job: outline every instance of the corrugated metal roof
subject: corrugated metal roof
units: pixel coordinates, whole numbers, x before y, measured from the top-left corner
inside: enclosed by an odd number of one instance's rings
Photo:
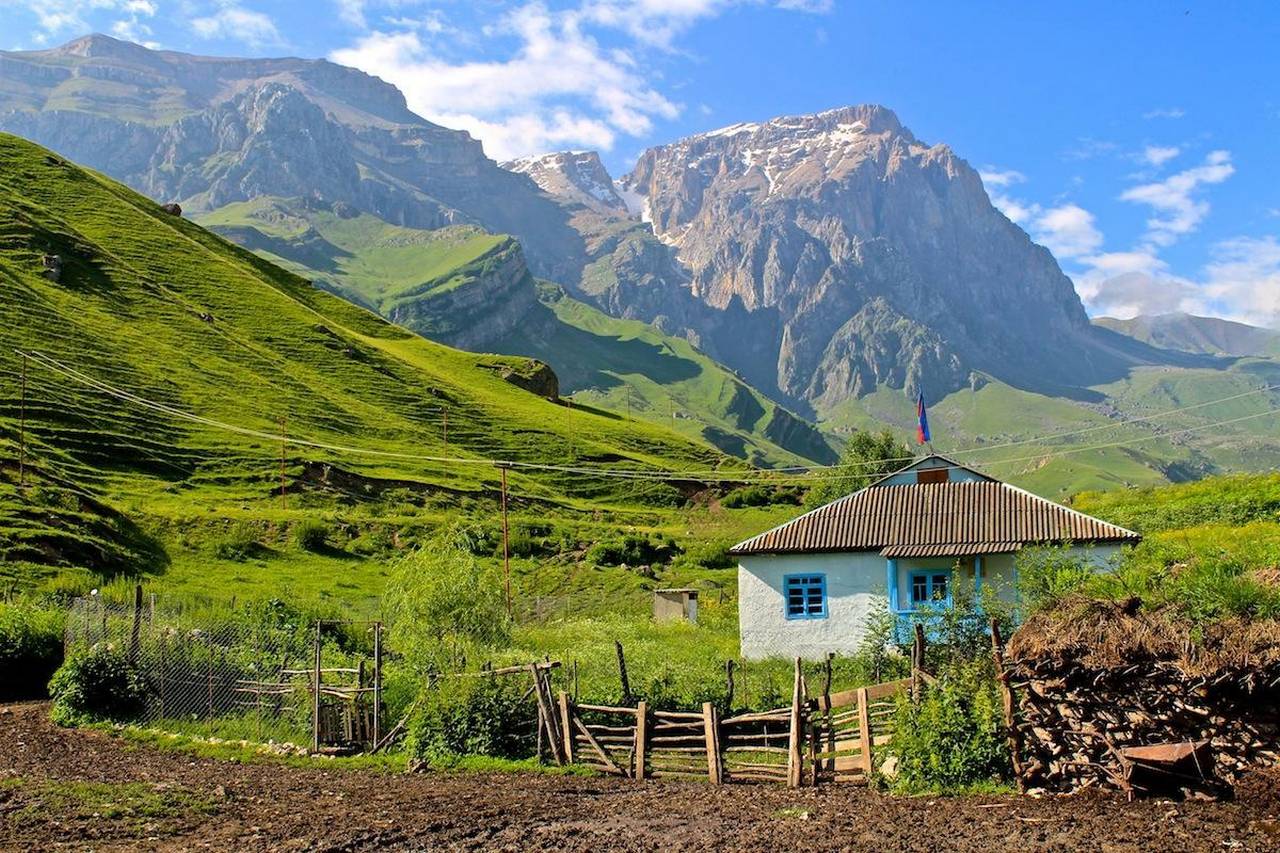
[[[1022,549],[1022,543],[1008,542],[989,542],[987,543],[962,543],[912,544],[891,545],[882,549],[881,555],[887,558],[940,557],[953,557],[1012,553]]]
[[[976,548],[1006,547],[1011,544],[1053,543],[1067,541],[1082,543],[1139,541],[1139,535],[1001,482],[953,482],[945,483],[874,486],[851,494],[734,546],[731,554],[798,553],[881,550],[893,546],[969,546],[967,553],[977,553]]]

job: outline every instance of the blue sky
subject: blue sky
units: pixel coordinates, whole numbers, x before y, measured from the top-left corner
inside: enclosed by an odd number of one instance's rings
[[[0,47],[33,49],[95,30],[194,53],[326,57],[372,72],[404,88],[412,108],[434,121],[472,131],[496,158],[571,147],[600,149],[612,172],[622,174],[644,147],[735,122],[869,101],[890,106],[921,140],[946,143],[981,171],[996,204],[1055,254],[1095,314],[1183,309],[1280,327],[1280,29],[1280,5],[1272,2],[858,3],[835,0],[328,0],[0,0],[5,22]]]

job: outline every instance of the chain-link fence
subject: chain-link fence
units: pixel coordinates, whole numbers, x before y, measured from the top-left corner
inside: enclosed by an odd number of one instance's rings
[[[139,598],[132,604],[110,603],[95,595],[73,601],[69,610],[65,637],[67,658],[103,646],[128,657],[143,680],[145,697],[142,721],[167,730],[204,736],[293,744],[298,747],[345,747],[376,744],[382,729],[382,623],[305,620],[271,608],[221,612],[164,607],[155,597]]]

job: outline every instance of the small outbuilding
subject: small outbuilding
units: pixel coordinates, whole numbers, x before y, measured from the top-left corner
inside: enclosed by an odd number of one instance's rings
[[[739,560],[739,620],[742,657],[752,659],[776,656],[820,658],[831,652],[856,652],[865,636],[868,617],[885,609],[905,623],[922,610],[953,606],[953,591],[962,583],[980,594],[986,588],[1007,600],[1014,600],[1016,580],[1015,554],[1027,545],[1065,545],[1099,568],[1106,567],[1123,547],[1140,542],[1140,535],[1035,495],[934,453],[872,484],[734,546],[729,552]]]
[[[654,590],[653,617],[656,621],[671,621],[684,620],[693,624],[697,623],[698,590],[691,588],[667,588]]]

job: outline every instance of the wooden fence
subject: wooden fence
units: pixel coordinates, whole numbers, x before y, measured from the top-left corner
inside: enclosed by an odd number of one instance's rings
[[[897,697],[918,688],[920,676],[833,693],[828,689],[810,699],[798,659],[791,706],[721,718],[715,706],[706,702],[700,711],[671,711],[651,709],[642,700],[633,707],[576,703],[562,690],[553,710],[545,700],[539,703],[540,729],[548,733],[548,747],[556,762],[579,763],[605,773],[638,780],[664,777],[705,778],[713,784],[742,781],[785,783],[792,787],[830,782],[867,783],[875,769],[874,752],[891,741]],[[542,694],[550,688],[540,683],[534,689]],[[535,670],[535,680],[544,681]]]

